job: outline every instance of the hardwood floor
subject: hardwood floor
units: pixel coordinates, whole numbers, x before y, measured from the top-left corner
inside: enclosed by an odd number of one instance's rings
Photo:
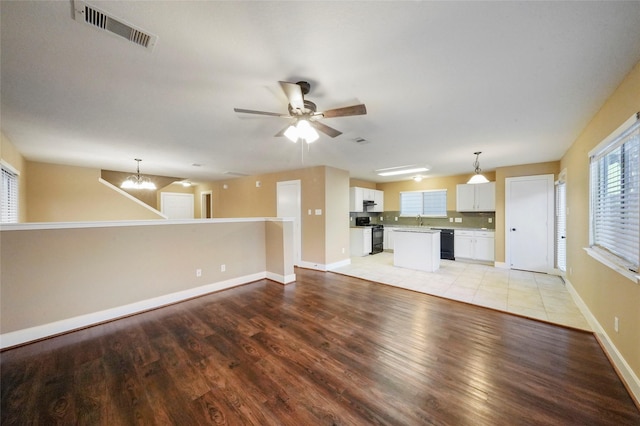
[[[1,353],[1,425],[128,425],[132,424],[185,425],[210,424],[297,425],[468,425],[574,425],[640,425],[640,414],[593,335],[482,308],[336,274],[297,269],[297,283],[286,287],[264,280]]]

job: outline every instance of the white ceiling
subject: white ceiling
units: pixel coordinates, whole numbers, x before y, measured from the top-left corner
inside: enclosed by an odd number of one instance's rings
[[[28,160],[128,171],[136,170],[134,158],[142,158],[141,173],[183,177],[198,181],[228,179],[227,171],[256,174],[320,165],[349,170],[352,177],[380,182],[400,179],[376,177],[374,169],[413,164],[431,166],[430,177],[471,172],[475,151],[484,151],[479,160],[484,171],[503,166],[558,160],[640,57],[640,1],[608,2],[347,2],[87,1],[93,6],[159,37],[152,52],[120,38],[74,21],[71,1],[1,1],[1,130]],[[286,100],[277,81],[308,81],[313,85],[307,99],[314,101],[320,111],[365,102],[368,115],[326,119],[322,122],[344,133],[333,140],[325,135],[307,148],[273,136],[288,123],[284,118],[235,114],[233,107],[286,113]],[[357,138],[367,139],[367,144],[354,143]]]

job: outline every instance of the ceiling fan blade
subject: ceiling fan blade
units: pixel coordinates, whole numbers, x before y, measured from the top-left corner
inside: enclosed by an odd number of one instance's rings
[[[342,117],[357,115],[365,115],[367,112],[366,108],[364,104],[355,105],[346,107],[338,108],[325,111],[322,113],[325,118]]]
[[[273,136],[276,137],[283,137],[284,135],[284,134],[290,126],[290,124],[289,124]]]
[[[342,134],[343,133],[339,131],[322,123],[315,121],[311,121],[310,124],[318,130],[333,138]]]
[[[280,84],[284,92],[287,97],[292,108],[297,109],[304,109],[304,103],[303,96],[301,88],[298,84],[294,83],[279,81]]]
[[[271,112],[252,110],[238,108],[234,108],[234,111],[238,113],[243,113],[254,114],[271,116],[284,117],[289,118],[292,117],[288,114],[284,114]]]

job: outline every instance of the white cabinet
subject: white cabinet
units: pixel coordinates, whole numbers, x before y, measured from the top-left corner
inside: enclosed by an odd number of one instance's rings
[[[495,211],[495,181],[482,184],[458,184],[456,194],[456,209],[460,212],[484,212]]]
[[[400,229],[396,227],[384,227],[383,248],[385,250],[394,250],[394,231],[398,229]]]
[[[454,235],[454,250],[456,258],[486,261],[494,261],[494,249],[495,243],[494,232],[490,231],[460,230],[455,230]]]
[[[355,187],[350,187],[350,201],[349,206],[350,204],[349,211],[352,212],[363,212],[363,200],[364,202],[363,193],[363,188]]]
[[[383,212],[384,210],[384,192],[382,191],[377,190],[373,190],[373,200],[376,204],[374,206],[370,207],[368,211],[375,212]]]
[[[350,228],[350,256],[365,256],[370,254],[372,250],[372,227],[360,227],[358,228]]]
[[[363,203],[365,201],[373,201],[375,205],[368,207],[366,212],[384,212],[384,192],[375,189],[356,187],[350,187],[350,193],[349,212],[364,212]]]

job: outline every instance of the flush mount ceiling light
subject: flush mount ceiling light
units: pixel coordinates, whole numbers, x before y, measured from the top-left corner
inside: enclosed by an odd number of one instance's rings
[[[310,125],[309,121],[303,119],[299,119],[295,125],[290,125],[284,133],[285,136],[294,143],[301,139],[309,143],[316,141],[319,137],[318,132]]]
[[[423,177],[419,175],[414,177],[413,176],[413,180],[416,182],[421,182],[423,179]]]
[[[417,173],[421,172],[425,172],[429,170],[429,168],[425,167],[405,166],[400,167],[396,167],[381,169],[376,170],[376,173],[380,176],[393,176],[405,174]]]
[[[121,188],[126,189],[138,189],[155,190],[156,186],[148,177],[140,175],[140,169],[139,165],[142,160],[140,159],[134,159],[137,163],[137,173],[128,177],[121,185]]]
[[[474,184],[485,183],[489,182],[487,178],[482,175],[479,163],[479,155],[483,152],[474,152],[475,156],[476,154],[476,159],[474,163],[473,163],[475,174],[471,177],[467,183],[470,184]]]

